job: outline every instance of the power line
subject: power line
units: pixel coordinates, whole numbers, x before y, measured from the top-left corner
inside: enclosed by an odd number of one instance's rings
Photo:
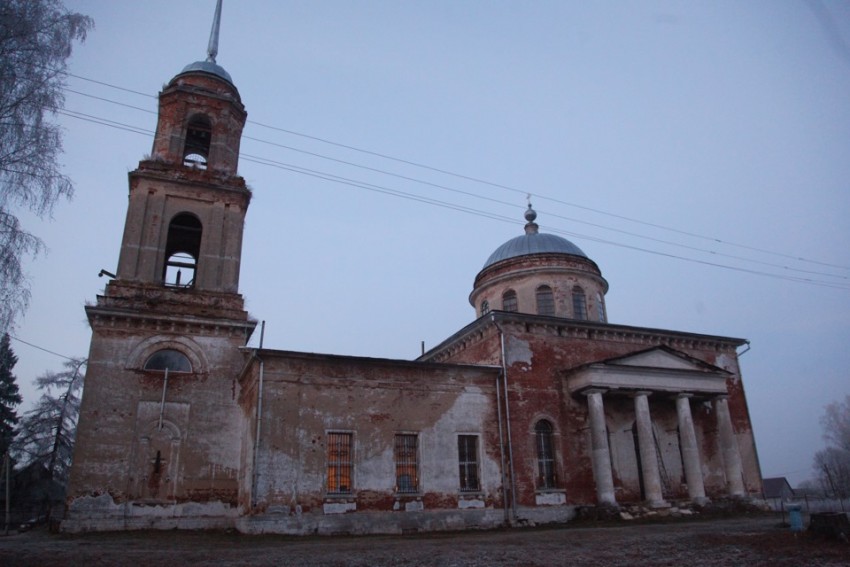
[[[850,281],[850,277],[831,273],[794,267],[721,252],[654,237],[558,214],[548,211],[549,216],[567,221],[667,245],[730,259],[747,262],[788,271]],[[279,143],[250,136],[243,135],[242,138],[322,159],[348,166],[401,179],[412,182],[514,208],[524,208],[514,203],[408,176],[310,151]],[[82,96],[153,114],[158,114],[150,110],[74,90],[67,89],[71,92]]]
[[[247,161],[362,189],[394,196],[402,198],[514,224],[523,224],[513,218],[486,211],[413,194],[403,191],[356,180],[270,159],[243,153],[240,157]],[[545,227],[551,232],[660,256],[703,265],[778,279],[837,289],[850,289],[850,286],[808,278],[778,274],[702,260],[621,243],[588,235],[550,227]],[[149,136],[154,136],[152,131],[74,111],[63,111],[62,114],[90,122]]]
[[[76,361],[80,359],[75,358],[64,355],[25,341],[9,333],[10,338],[14,339],[16,341],[31,347],[67,360],[72,361]]]
[[[531,195],[539,199],[642,225],[724,245],[807,263],[844,270],[850,270],[850,266],[831,263],[725,240],[718,238],[646,221],[571,202],[537,193],[436,167],[419,162],[405,159],[312,135],[248,119],[250,124],[353,151],[434,172],[524,195]],[[68,76],[122,91],[150,98],[156,99],[157,96],[67,72]],[[821,272],[816,272],[749,259],[742,259],[772,267],[832,277],[845,277]],[[312,154],[325,159],[329,159],[357,167],[378,171],[388,175],[406,178],[405,176],[317,154]],[[653,240],[652,238],[575,219],[560,217],[568,220]],[[243,136],[245,138],[282,147],[307,154],[311,152],[259,139]],[[691,247],[693,249],[737,259],[743,258],[737,256]],[[660,239],[654,239],[659,242],[688,248],[688,246]],[[435,184],[409,178],[409,179],[445,189],[445,187]],[[151,111],[112,101],[108,101],[147,112]]]

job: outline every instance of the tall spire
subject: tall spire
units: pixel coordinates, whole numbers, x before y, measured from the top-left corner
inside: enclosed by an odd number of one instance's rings
[[[217,3],[207,51],[208,55],[206,61],[213,63],[216,63],[216,58],[218,51],[218,46],[220,23],[221,16],[222,0],[217,0]]]

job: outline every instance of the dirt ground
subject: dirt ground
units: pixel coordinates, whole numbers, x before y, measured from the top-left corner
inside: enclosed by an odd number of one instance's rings
[[[602,567],[643,565],[658,566],[845,566],[850,565],[850,544],[816,537],[804,532],[796,535],[781,525],[780,517],[772,515],[726,519],[681,520],[647,524],[575,522],[563,527],[398,536],[328,537],[243,536],[235,533],[213,532],[129,532],[70,536],[51,534],[44,529],[0,537],[0,566],[40,566],[217,565],[225,567],[279,565],[308,566],[392,566],[411,565],[450,567],[479,566],[510,566],[593,565]]]

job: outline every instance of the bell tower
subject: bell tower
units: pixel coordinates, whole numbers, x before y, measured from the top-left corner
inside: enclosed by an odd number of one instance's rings
[[[250,192],[237,172],[241,136],[247,115],[238,92],[229,74],[214,61],[217,51],[219,13],[217,9],[207,59],[188,65],[170,81],[160,94],[157,128],[150,159],[140,162],[138,169],[130,173],[130,197],[117,274],[117,282],[135,287],[167,288],[173,290],[237,294],[244,218],[250,199]]]
[[[238,405],[238,377],[247,360],[244,348],[257,323],[248,317],[238,290],[244,221],[251,194],[238,170],[240,141],[247,114],[230,75],[216,63],[221,5],[218,0],[206,59],[189,64],[168,83],[159,95],[159,114],[151,155],[129,174],[129,200],[117,271],[95,303],[86,307],[92,337],[68,495],[68,515],[63,529],[121,529],[152,521],[167,525],[189,502],[200,515],[225,516],[239,505],[239,464],[243,438],[241,410]]]

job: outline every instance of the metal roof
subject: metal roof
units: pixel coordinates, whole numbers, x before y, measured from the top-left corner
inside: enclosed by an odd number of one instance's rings
[[[221,66],[214,62],[206,61],[197,61],[184,67],[182,71],[177,76],[190,72],[203,72],[211,74],[223,79],[233,85],[232,79],[228,72],[224,70]]]
[[[545,253],[556,253],[573,255],[587,258],[586,254],[577,246],[568,240],[556,235],[536,232],[516,237],[504,243],[493,252],[484,264],[483,269],[503,260],[521,256]]]

